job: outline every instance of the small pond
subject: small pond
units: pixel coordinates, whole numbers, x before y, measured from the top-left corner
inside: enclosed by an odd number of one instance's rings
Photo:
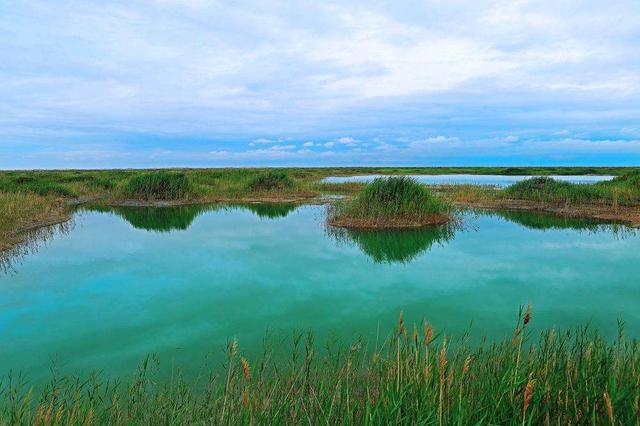
[[[421,183],[429,185],[453,185],[466,184],[483,185],[499,187],[505,187],[534,176],[511,176],[489,175],[453,174],[443,174],[441,175],[409,175]],[[597,176],[585,175],[577,176],[555,175],[550,177],[561,181],[590,184],[613,179],[613,176]],[[383,175],[362,175],[360,176],[332,177],[327,177],[323,181],[329,183],[368,182]]]
[[[519,305],[533,304],[532,332],[551,327],[567,328],[587,324],[615,337],[618,319],[625,320],[627,334],[637,336],[640,329],[640,278],[640,236],[625,227],[525,213],[464,213],[460,226],[397,232],[358,232],[326,229],[324,206],[254,205],[248,206],[187,206],[171,208],[120,208],[78,211],[72,223],[17,258],[0,277],[0,366],[25,371],[35,381],[48,376],[52,364],[61,371],[77,373],[99,370],[107,374],[130,374],[145,355],[154,352],[166,365],[201,366],[207,356],[220,357],[226,341],[235,335],[243,352],[249,355],[260,352],[265,331],[287,338],[293,329],[313,329],[319,343],[329,339],[349,340],[357,336],[375,339],[378,328],[383,334],[395,326],[400,309],[409,323],[427,318],[437,329],[460,335],[471,326],[473,338],[502,338],[511,334]]]

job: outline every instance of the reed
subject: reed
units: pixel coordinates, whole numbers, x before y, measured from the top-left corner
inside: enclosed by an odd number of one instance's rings
[[[289,176],[287,173],[272,171],[258,174],[251,178],[248,183],[247,186],[248,191],[254,192],[267,191],[283,191],[294,187],[295,183]]]
[[[49,196],[41,196],[34,193],[20,191],[7,193],[0,191],[0,250],[8,248],[21,240],[21,233],[40,225],[55,223],[60,221],[67,217],[67,209],[63,202],[55,197]]]
[[[605,181],[592,184],[577,184],[555,180],[549,177],[536,177],[516,183],[505,189],[503,193],[504,197],[561,205],[603,205],[610,206],[613,210],[617,210],[619,206],[635,206],[640,205],[640,171],[631,171],[610,181]]]
[[[128,381],[104,379],[95,374],[87,378],[57,377],[37,389],[29,386],[23,376],[9,372],[0,385],[0,423],[15,424],[383,424],[638,424],[640,396],[640,353],[638,341],[628,341],[620,331],[618,339],[608,340],[585,327],[563,332],[548,330],[533,339],[528,328],[535,320],[530,313],[519,316],[513,335],[501,341],[467,345],[468,339],[446,337],[425,323],[423,336],[400,319],[397,329],[371,347],[360,338],[348,345],[329,345],[319,353],[311,333],[294,332],[288,355],[274,352],[267,343],[263,356],[253,360],[245,357],[235,339],[229,342],[224,363],[220,368],[189,379],[179,375],[169,383],[158,379],[160,363],[152,356],[144,360],[135,376]]]
[[[446,203],[431,193],[424,185],[420,185],[415,179],[402,176],[385,178],[376,178],[352,199],[340,203],[336,203],[329,212],[328,223],[333,226],[352,228],[400,228],[419,227],[429,225],[440,225],[448,222],[450,209]]]
[[[636,224],[638,220],[634,208],[640,205],[640,170],[631,168],[566,168],[562,167],[530,168],[415,168],[389,168],[335,167],[331,168],[262,168],[123,170],[78,170],[0,171],[0,193],[15,194],[19,197],[42,197],[44,211],[53,204],[92,202],[113,205],[130,203],[144,205],[225,202],[304,202],[325,195],[343,194],[355,196],[353,203],[337,203],[329,221],[340,226],[339,216],[343,218],[342,225],[361,227],[416,227],[447,221],[449,209],[446,200],[459,206],[485,205],[509,208],[523,200],[533,200],[543,204],[561,206],[563,211],[590,216],[608,213],[613,219],[626,220]],[[321,182],[323,177],[360,174],[435,174],[439,173],[501,174],[506,175],[533,174],[610,174],[619,175],[612,181],[589,185],[556,184],[548,178],[543,185],[524,185],[501,191],[471,185],[442,187],[430,190],[423,186],[403,194],[401,188],[410,189],[410,179],[391,178],[398,185],[378,184],[376,190],[361,184],[330,184]],[[7,235],[19,233],[24,223],[32,223],[30,212],[28,208],[20,212],[20,220],[4,220],[17,225],[4,233],[4,239],[8,240]],[[39,222],[46,223],[59,220],[58,207],[49,210],[53,213]],[[579,205],[600,208],[594,212],[572,208]],[[14,213],[5,212],[5,203],[0,206],[0,216],[14,217]],[[384,202],[383,194],[396,196],[388,206]]]
[[[122,192],[125,197],[144,200],[178,200],[188,198],[193,194],[193,187],[191,182],[185,173],[172,173],[161,171],[157,171],[133,176],[126,184]]]

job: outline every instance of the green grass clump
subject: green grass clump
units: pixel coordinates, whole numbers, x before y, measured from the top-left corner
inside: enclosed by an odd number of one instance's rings
[[[549,177],[535,177],[518,182],[506,188],[504,192],[508,197],[538,201],[557,202],[564,202],[568,201],[575,202],[584,202],[598,199],[598,192],[593,185],[583,184],[574,184],[569,182],[559,181]]]
[[[269,171],[264,173],[261,173],[251,178],[247,185],[247,189],[252,192],[269,191],[274,191],[290,189],[294,186],[294,182],[287,173],[281,172]]]
[[[24,377],[11,373],[0,381],[0,424],[103,424],[118,425],[141,424],[412,424],[439,425],[637,424],[640,413],[640,347],[637,341],[627,341],[621,327],[618,339],[611,341],[585,328],[564,332],[549,329],[533,340],[530,335],[531,316],[528,310],[518,318],[514,332],[500,341],[469,344],[468,335],[457,340],[436,331],[427,323],[408,329],[401,314],[396,330],[385,338],[369,343],[360,339],[347,344],[329,342],[324,347],[316,345],[312,333],[294,333],[290,348],[274,351],[266,340],[264,355],[254,360],[245,358],[236,340],[229,341],[221,367],[209,367],[195,378],[187,378],[178,372],[164,371],[171,379],[160,379],[158,359],[148,357],[130,380],[109,380],[96,374],[86,380],[77,377],[57,375],[41,389],[35,390],[26,384]]]
[[[349,222],[355,227],[387,227],[418,226],[433,223],[445,223],[449,208],[446,203],[432,194],[429,189],[419,183],[413,178],[401,176],[399,177],[376,178],[361,191],[355,198],[344,203],[338,203],[330,214],[329,223],[341,226],[349,226]]]
[[[123,195],[129,198],[145,200],[178,200],[187,198],[194,193],[193,187],[189,179],[186,174],[181,172],[175,173],[159,171],[137,175],[131,178],[126,184],[123,190]]]
[[[76,194],[66,186],[60,183],[47,180],[32,176],[18,176],[2,181],[0,184],[0,190],[7,192],[15,193],[19,192],[26,193],[33,193],[42,196],[46,196],[51,195],[65,197],[72,197]]]
[[[554,180],[549,177],[536,177],[518,182],[506,188],[503,195],[510,198],[558,204],[576,204],[591,205],[604,204],[612,206],[634,206],[640,204],[640,171],[632,171],[613,179],[593,184],[579,184]]]

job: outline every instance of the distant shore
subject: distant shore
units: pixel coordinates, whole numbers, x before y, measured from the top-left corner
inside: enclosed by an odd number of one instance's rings
[[[366,186],[360,183],[324,183],[323,179],[330,176],[444,174],[485,174],[506,176],[593,175],[622,176],[640,172],[638,168],[618,167],[332,167],[328,168],[289,168],[267,169],[245,168],[210,169],[166,169],[162,173],[185,175],[190,184],[189,191],[175,199],[160,199],[125,196],[123,190],[134,177],[155,172],[151,170],[93,170],[5,171],[0,174],[0,250],[7,250],[22,242],[25,234],[32,229],[66,221],[70,218],[74,206],[89,203],[111,206],[163,207],[190,204],[217,203],[272,203],[323,204],[335,202],[336,196],[352,197]],[[536,200],[506,197],[501,191],[478,185],[449,185],[433,187],[435,193],[458,208],[479,208],[497,210],[520,210],[545,212],[570,217],[590,218],[623,223],[640,227],[640,188],[610,184],[611,190],[598,199],[568,202]],[[285,183],[263,188],[253,182],[265,174],[275,174],[286,179]],[[614,197],[610,202],[607,198],[611,193]]]

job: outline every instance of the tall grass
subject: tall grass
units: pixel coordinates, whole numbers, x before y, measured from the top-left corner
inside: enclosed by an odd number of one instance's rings
[[[0,386],[0,422],[16,424],[383,424],[512,424],[637,424],[640,413],[640,351],[637,341],[627,341],[621,327],[618,339],[611,342],[584,328],[569,332],[546,331],[533,341],[528,330],[532,317],[529,309],[521,312],[512,335],[500,342],[468,345],[468,336],[456,339],[435,332],[429,324],[407,327],[401,314],[396,330],[385,339],[370,346],[358,339],[349,345],[328,345],[321,352],[311,334],[294,333],[288,359],[278,358],[267,344],[261,358],[254,360],[244,358],[236,340],[229,341],[221,368],[204,374],[193,380],[175,374],[170,382],[157,380],[158,361],[147,357],[131,382],[109,381],[93,376],[85,380],[73,377],[55,377],[39,391],[32,390],[21,375],[8,374]]]
[[[613,207],[622,206],[634,206],[640,204],[640,171],[635,171],[617,177],[610,181],[605,181],[592,184],[580,184],[558,181],[548,177],[537,177],[518,182],[504,189],[504,196],[512,198],[558,204],[605,204]]]
[[[247,189],[252,192],[267,191],[275,191],[293,188],[294,182],[287,173],[272,171],[261,173],[256,175],[250,179],[247,185]]]
[[[432,194],[425,186],[421,185],[413,178],[401,176],[400,177],[376,178],[351,200],[338,204],[330,211],[329,220],[330,225],[350,227],[392,227],[419,226],[429,224],[442,224],[448,220],[449,209],[446,203]]]
[[[65,184],[33,176],[18,176],[7,179],[0,180],[0,190],[5,192],[24,193],[33,193],[41,196],[54,195],[65,197],[71,197],[75,195]]]
[[[193,187],[189,179],[185,173],[159,171],[141,174],[134,176],[128,181],[123,190],[123,195],[126,197],[145,200],[178,200],[186,198],[193,194]]]
[[[19,241],[20,233],[34,226],[40,224],[52,222],[63,219],[67,216],[65,205],[60,200],[50,196],[45,197],[32,193],[24,192],[6,193],[0,191],[0,250],[6,249],[14,243]]]

